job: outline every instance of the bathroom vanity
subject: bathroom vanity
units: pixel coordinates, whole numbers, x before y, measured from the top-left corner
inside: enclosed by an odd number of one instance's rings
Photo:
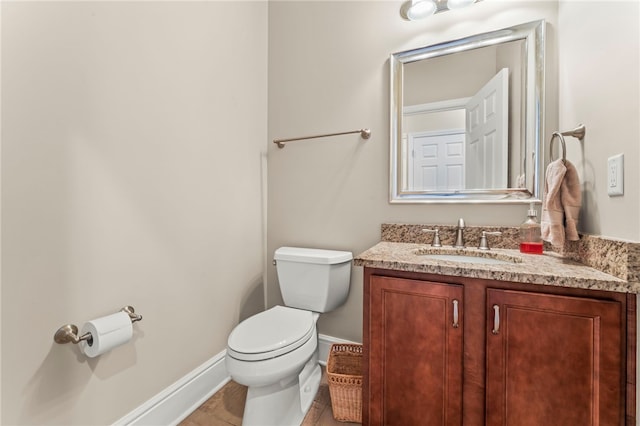
[[[457,228],[431,225],[382,225],[382,241],[354,259],[354,265],[364,267],[363,345],[364,349],[363,425],[525,425],[636,425],[636,308],[640,285],[640,245],[590,236],[566,244],[561,255],[547,249],[543,255],[521,254],[518,250],[517,228],[487,227],[468,229],[461,220]],[[545,151],[545,82],[555,78],[556,71],[545,77],[545,37],[547,24],[543,20],[392,54],[389,59],[391,80],[390,105],[391,117],[389,203],[443,203],[540,204],[542,197],[544,158],[555,150]],[[452,72],[477,67],[485,62],[487,72],[472,89],[468,78],[453,79]],[[450,246],[464,246],[463,229],[469,247],[487,246],[487,234],[492,250],[454,249]]]
[[[525,425],[557,424],[568,425],[636,425],[636,293],[640,292],[639,283],[613,276],[551,252],[540,255],[526,255],[510,249],[492,248],[492,258],[508,259],[499,263],[472,263],[456,261],[456,251],[446,260],[429,257],[429,246],[424,244],[383,241],[355,258],[355,265],[364,266],[364,345],[363,424],[496,425],[512,424]],[[465,249],[464,254],[483,257],[476,249]]]

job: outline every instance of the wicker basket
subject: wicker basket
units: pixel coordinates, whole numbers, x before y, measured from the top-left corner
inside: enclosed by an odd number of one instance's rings
[[[342,422],[352,422],[361,423],[362,419],[362,345],[358,344],[332,344],[329,355],[326,368],[333,414],[335,419]]]

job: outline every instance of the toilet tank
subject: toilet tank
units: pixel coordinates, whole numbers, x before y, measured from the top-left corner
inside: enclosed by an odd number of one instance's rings
[[[321,313],[331,311],[344,303],[348,295],[350,282],[351,262],[353,257],[352,252],[317,249],[290,247],[281,247],[275,251],[274,258],[276,266],[279,284],[285,305],[290,307],[308,310]]]

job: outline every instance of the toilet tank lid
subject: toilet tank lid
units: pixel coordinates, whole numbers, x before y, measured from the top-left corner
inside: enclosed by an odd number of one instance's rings
[[[275,260],[291,261],[295,262],[321,264],[335,264],[347,262],[353,260],[352,252],[321,249],[302,248],[294,247],[281,247],[276,250],[274,256]]]

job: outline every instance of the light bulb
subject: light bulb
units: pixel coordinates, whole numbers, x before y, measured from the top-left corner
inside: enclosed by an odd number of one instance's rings
[[[448,9],[458,9],[467,7],[471,5],[476,1],[474,0],[448,0],[447,5]]]
[[[411,5],[407,11],[407,17],[411,20],[417,20],[424,19],[435,13],[436,7],[435,3],[431,0],[412,0]]]

